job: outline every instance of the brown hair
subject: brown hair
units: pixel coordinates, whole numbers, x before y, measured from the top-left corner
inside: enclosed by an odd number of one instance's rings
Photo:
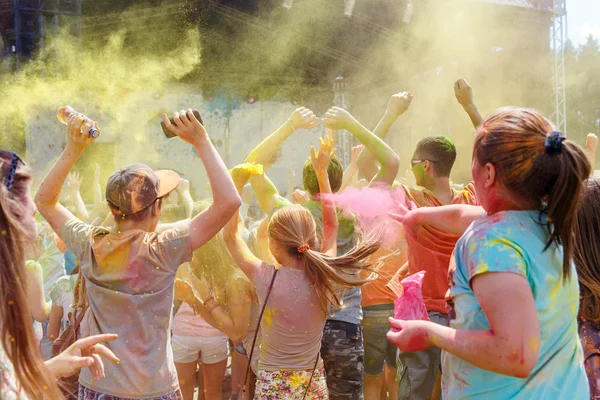
[[[314,286],[323,308],[326,312],[328,303],[338,307],[341,305],[338,294],[334,288],[333,283],[345,288],[360,286],[373,280],[374,274],[366,279],[349,279],[342,275],[342,272],[356,274],[362,270],[375,271],[377,267],[371,268],[371,264],[367,264],[363,261],[380,247],[380,242],[373,237],[367,238],[344,255],[336,257],[332,257],[319,252],[319,241],[317,237],[317,227],[314,219],[307,209],[299,205],[291,205],[282,208],[275,212],[271,218],[268,229],[270,239],[278,243],[287,250],[289,255],[305,260],[305,269],[308,279]]]
[[[600,180],[593,178],[589,178],[580,201],[580,207],[576,215],[573,256],[578,275],[581,297],[580,314],[585,320],[592,321],[595,325],[600,325]]]
[[[10,191],[5,187],[6,168],[0,168],[0,329],[0,341],[14,367],[15,377],[19,383],[22,392],[32,399],[63,399],[52,376],[43,363],[34,337],[31,314],[26,294],[26,279],[24,250],[25,240],[25,233],[22,229],[20,219],[25,218],[34,218],[30,215],[25,215],[23,206],[27,195],[27,186],[31,183],[32,173],[29,168],[21,164],[16,170],[13,186]],[[3,157],[0,161],[10,162]]]
[[[570,273],[570,264],[573,248],[573,229],[578,200],[583,182],[590,174],[591,167],[585,152],[573,142],[565,140],[557,144],[558,150],[550,151],[545,146],[547,136],[554,131],[553,125],[536,111],[524,108],[508,107],[497,110],[478,127],[474,146],[474,157],[482,166],[488,163],[493,164],[497,172],[497,179],[507,191],[528,208],[541,210],[540,221],[543,213],[548,215],[546,226],[549,236],[545,249],[554,244],[563,246],[563,279],[569,278]]]

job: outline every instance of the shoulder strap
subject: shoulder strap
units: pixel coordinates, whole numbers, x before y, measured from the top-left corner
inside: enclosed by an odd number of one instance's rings
[[[260,312],[258,321],[253,340],[252,345],[249,356],[247,369],[246,370],[243,388],[242,391],[245,392],[250,369],[251,367],[252,359],[257,338],[262,318],[274,283],[277,274],[279,270],[276,267],[273,275],[266,295],[265,300]]]
[[[308,383],[303,397],[303,400],[305,400],[311,385],[318,362],[320,355],[320,350],[317,354],[314,366]]]

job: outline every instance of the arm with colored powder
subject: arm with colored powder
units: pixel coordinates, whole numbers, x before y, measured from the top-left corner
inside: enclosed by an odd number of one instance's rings
[[[56,340],[60,333],[61,322],[63,317],[63,307],[59,306],[55,304],[52,304],[49,320],[47,328],[47,337],[52,341]]]
[[[293,112],[288,120],[283,124],[274,132],[266,138],[255,148],[251,152],[247,157],[245,162],[257,164],[268,165],[269,161],[274,157],[278,149],[288,137],[292,135],[297,129],[312,129],[317,125],[318,119],[311,110],[304,107],[300,107]]]
[[[398,117],[407,111],[413,99],[413,95],[409,92],[403,92],[392,95],[389,101],[388,105],[384,114],[373,132],[378,137],[384,141],[391,127]],[[367,149],[363,149],[357,163],[360,171],[369,182],[375,177],[379,170],[376,157]]]
[[[48,320],[52,306],[52,302],[46,302],[45,300],[43,284],[43,273],[41,265],[37,262],[33,261],[28,261],[26,264],[27,290],[27,295],[31,310],[32,316],[36,321],[41,322]]]
[[[210,140],[206,131],[190,109],[180,114],[176,112],[173,118],[177,125],[172,125],[166,114],[162,115],[165,126],[183,140],[193,145],[206,170],[213,193],[213,204],[190,220],[189,228],[192,251],[197,249],[217,234],[238,210],[241,205],[241,200],[228,170]]]
[[[248,278],[253,283],[255,274],[262,265],[263,261],[254,256],[241,236],[238,228],[239,212],[237,212],[226,225],[223,231],[223,237],[229,252],[236,263]]]
[[[349,112],[337,107],[332,107],[326,114],[323,120],[325,126],[333,130],[345,129],[354,135],[376,158],[381,165],[380,170],[371,181],[371,183],[378,183],[382,182],[391,186],[398,172],[399,166],[399,157],[383,140],[372,133],[358,122]]]
[[[483,119],[476,106],[473,99],[473,92],[471,87],[465,79],[461,77],[455,82],[454,86],[455,96],[458,102],[463,108],[468,115],[474,127],[476,128],[482,124]]]
[[[190,182],[185,179],[181,179],[179,185],[177,186],[177,190],[183,200],[185,206],[186,218],[191,218],[193,213],[194,201],[190,193]]]
[[[493,372],[520,378],[527,378],[538,361],[540,342],[540,331],[538,317],[532,292],[527,279],[521,275],[503,272],[477,274],[472,280],[473,291],[490,325],[490,330],[458,330],[426,321],[403,321],[390,318],[390,323],[398,332],[389,331],[386,337],[402,351],[413,352],[435,346],[480,368]],[[450,374],[456,371],[443,371]]]
[[[480,206],[462,205],[457,204],[455,205],[448,205],[437,207],[422,207],[414,210],[408,211],[403,215],[391,213],[389,214],[391,218],[403,223],[406,232],[415,237],[420,226],[424,225],[428,225],[442,231],[457,235],[462,235],[467,229],[472,222],[486,215],[485,210]]]
[[[86,147],[90,145],[94,140],[88,133],[90,128],[94,127],[98,129],[97,124],[81,114],[75,114],[69,118],[68,125],[68,143],[59,158],[47,174],[42,183],[35,197],[35,201],[37,208],[41,215],[45,218],[56,233],[60,235],[61,228],[68,220],[76,218],[72,213],[59,203],[59,198],[61,190],[69,173],[78,159],[79,159]]]
[[[591,176],[593,176],[596,162],[596,155],[598,144],[598,137],[592,133],[587,134],[585,149],[592,168],[591,169]]]
[[[341,193],[344,189],[352,184],[355,184],[357,180],[356,178],[359,170],[358,163],[358,159],[364,147],[363,145],[359,145],[352,148],[351,159],[350,163],[344,172],[341,186],[339,190]]]
[[[333,141],[329,136],[324,140],[320,137],[320,146],[318,154],[313,146],[311,149],[311,161],[316,174],[319,186],[319,191],[322,196],[320,201],[322,209],[323,233],[323,242],[320,251],[333,257],[337,255],[338,222],[335,203],[326,196],[332,194],[327,169],[332,158],[335,154],[335,148],[332,149]]]

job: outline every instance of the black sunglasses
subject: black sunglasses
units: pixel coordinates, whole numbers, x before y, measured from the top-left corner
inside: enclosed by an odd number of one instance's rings
[[[10,191],[12,188],[14,183],[14,179],[17,167],[19,162],[23,165],[26,163],[15,153],[11,151],[5,150],[0,150],[0,158],[5,159],[10,157],[10,163],[6,177],[5,184],[6,188]]]

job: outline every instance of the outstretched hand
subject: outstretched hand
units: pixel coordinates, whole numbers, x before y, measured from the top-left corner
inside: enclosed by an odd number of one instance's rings
[[[388,103],[387,111],[396,117],[402,114],[408,110],[413,99],[413,96],[411,92],[406,91],[392,95]]]
[[[307,192],[300,189],[296,189],[295,191],[294,189],[292,196],[292,200],[294,203],[302,205],[306,203],[310,200],[310,198]]]
[[[68,174],[66,182],[67,188],[72,194],[74,194],[80,192],[81,182],[82,184],[82,178],[78,172],[74,171]]]
[[[459,104],[460,104],[464,107],[474,104],[473,96],[473,92],[471,87],[465,79],[461,77],[455,82],[454,86],[455,96]]]
[[[331,160],[335,154],[336,150],[333,146],[333,141],[330,137],[326,137],[324,141],[323,138],[319,138],[320,144],[318,154],[315,149],[313,145],[311,148],[311,161],[314,169],[317,174],[322,173],[327,174],[327,169]]]
[[[405,232],[410,235],[414,237],[416,236],[420,225],[419,220],[419,213],[418,209],[410,210],[406,207],[402,205],[398,205],[399,209],[397,213],[388,212],[389,217],[403,224]]]
[[[598,147],[598,144],[599,140],[596,134],[590,132],[587,136],[586,140],[586,144],[585,146],[587,151],[594,155],[596,154],[596,151]],[[593,165],[592,168],[594,167]]]
[[[311,110],[305,107],[300,107],[293,112],[290,117],[289,120],[295,130],[302,129],[311,129],[318,125],[319,120]]]
[[[408,321],[389,318],[389,321],[392,328],[387,334],[387,339],[403,352],[418,352],[430,348],[433,344],[429,337],[427,326],[432,323],[428,321]]]
[[[331,107],[327,112],[323,118],[323,122],[326,128],[334,130],[351,130],[352,126],[353,126],[359,122],[347,111],[341,108],[337,107]]]
[[[173,118],[175,125],[171,123],[166,114],[162,114],[163,121],[165,125],[170,131],[178,136],[183,140],[193,145],[199,144],[203,140],[208,141],[208,134],[203,126],[193,113],[192,109],[188,109],[187,110],[183,110],[174,113]]]
[[[104,365],[101,356],[118,365],[120,361],[111,350],[99,343],[110,341],[117,339],[118,335],[114,334],[101,334],[79,339],[63,352],[46,362],[47,366],[56,378],[63,378],[71,376],[78,372],[81,368],[88,367],[92,374],[93,380],[99,380],[104,378]]]

